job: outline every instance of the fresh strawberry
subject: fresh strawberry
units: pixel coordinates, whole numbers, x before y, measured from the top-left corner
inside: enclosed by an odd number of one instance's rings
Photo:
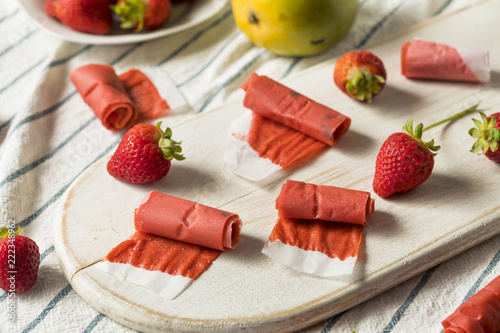
[[[471,152],[478,153],[484,153],[486,157],[495,162],[500,163],[500,151],[499,147],[500,143],[500,112],[492,114],[488,118],[483,112],[479,112],[482,118],[483,122],[472,118],[477,127],[469,129],[469,134],[473,137],[478,139],[472,147]]]
[[[156,126],[149,124],[137,124],[126,133],[122,139],[117,149],[111,158],[107,165],[108,173],[117,179],[132,183],[148,183],[156,181],[166,176],[169,171],[171,164],[171,159],[183,160],[184,158],[180,153],[182,150],[179,143],[171,139],[172,133],[170,127],[163,131],[161,129],[161,121]]]
[[[20,229],[19,227],[15,233],[3,226],[0,230],[0,288],[10,292],[21,293],[29,290],[35,283],[37,279],[40,262],[40,255],[38,246],[33,240],[27,237],[19,235]]]
[[[434,156],[440,147],[434,145],[434,139],[425,143],[422,139],[422,134],[424,131],[448,121],[457,119],[477,109],[477,104],[459,113],[424,128],[422,123],[418,124],[413,130],[413,118],[408,121],[403,128],[404,132],[395,133],[389,136],[382,145],[376,160],[375,173],[373,184],[374,191],[381,197],[387,197],[395,193],[411,190],[421,184],[428,179],[432,172],[434,164]]]
[[[45,10],[49,16],[59,20],[62,23],[72,29],[77,31],[102,35],[108,34],[112,27],[112,12],[109,7],[112,3],[112,0],[45,0]]]
[[[405,124],[404,129],[406,133],[395,133],[389,136],[383,144],[378,154],[376,161],[375,175],[373,183],[373,190],[381,197],[386,197],[398,192],[408,191],[423,183],[431,174],[434,164],[434,154],[440,147],[434,145],[434,140],[427,142],[421,141],[423,124],[418,124],[414,132],[413,127],[413,121],[412,119]]]
[[[382,61],[372,53],[367,51],[353,51],[345,54],[338,60],[335,67],[333,76],[335,84],[346,94],[355,99],[360,101],[364,101],[370,103],[373,97],[379,93],[384,87],[386,79],[386,71]]]
[[[171,10],[171,4],[170,0],[118,0],[117,4],[110,7],[120,17],[122,22],[120,26],[125,29],[134,29],[138,32],[143,31],[150,31],[158,29],[167,21],[170,16]]]

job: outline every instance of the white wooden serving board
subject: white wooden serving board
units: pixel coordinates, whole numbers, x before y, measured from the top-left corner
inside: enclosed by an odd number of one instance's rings
[[[148,185],[131,185],[116,180],[106,173],[107,156],[98,162],[79,178],[67,193],[61,219],[55,225],[56,250],[68,280],[83,299],[105,315],[127,326],[146,332],[169,331],[201,331],[233,332],[243,330],[259,332],[293,331],[314,324],[380,293],[500,232],[499,165],[469,151],[474,140],[466,133],[473,124],[470,116],[424,133],[424,139],[434,138],[442,147],[435,159],[435,169],[429,180],[415,190],[387,199],[378,198],[372,191],[375,158],[382,143],[391,133],[400,131],[405,121],[414,116],[416,122],[432,123],[482,100],[480,109],[491,115],[500,106],[500,89],[497,83],[485,85],[407,80],[400,73],[400,48],[403,42],[416,36],[452,45],[489,48],[494,81],[500,78],[500,45],[498,41],[500,1],[491,0],[454,14],[436,19],[369,48],[384,61],[388,72],[387,86],[371,105],[355,102],[344,95],[333,85],[332,76],[336,58],[316,66],[286,81],[288,86],[351,117],[353,126],[338,144],[307,164],[289,171],[275,174],[260,182],[247,181],[225,170],[222,157],[230,123],[244,111],[241,101],[208,112],[173,126],[175,138],[183,141],[186,161],[174,162],[170,173],[162,181]],[[143,288],[120,281],[94,268],[94,264],[133,232],[133,212],[147,192],[153,189],[237,213],[243,220],[242,243],[237,249],[225,252],[186,290],[173,301],[161,299]],[[273,261],[260,252],[277,218],[274,202],[285,179],[291,179],[369,191],[376,200],[374,217],[366,227],[360,256],[352,277],[322,278],[299,273]]]

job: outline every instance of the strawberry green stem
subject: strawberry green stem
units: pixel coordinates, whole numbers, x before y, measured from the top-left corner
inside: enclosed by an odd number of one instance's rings
[[[136,32],[140,32],[143,28],[144,24],[144,17],[146,10],[146,3],[142,0],[122,0],[114,5],[110,5],[110,9],[116,13],[120,17],[121,21],[120,28],[127,29],[136,28]]]
[[[430,125],[422,129],[422,133],[423,132],[429,129],[437,126],[446,122],[461,118],[462,117],[476,110],[479,104],[479,103],[476,104],[454,115],[437,122]]]
[[[158,144],[163,153],[164,158],[168,160],[176,159],[177,160],[183,160],[186,158],[181,154],[182,150],[180,144],[183,142],[177,142],[171,139],[172,135],[172,131],[168,126],[164,132],[161,128],[161,122],[157,122],[157,127],[161,133],[162,136],[159,141]]]
[[[1,240],[7,237],[12,234],[17,235],[19,234],[21,229],[20,226],[18,226],[16,231],[14,232],[12,232],[12,230],[6,227],[1,227],[0,230],[0,240]]]
[[[377,94],[381,89],[380,84],[384,84],[385,80],[382,76],[374,74],[367,70],[357,70],[353,78],[346,83],[346,89],[349,94],[357,99],[361,101],[371,102],[373,95]]]
[[[467,109],[447,118],[437,122],[425,128],[421,122],[413,128],[413,118],[406,122],[403,128],[404,131],[418,141],[424,146],[430,150],[433,155],[436,155],[436,153],[441,147],[435,144],[433,139],[429,141],[422,141],[422,133],[427,130],[434,127],[446,122],[457,119],[475,110],[479,104],[478,102],[477,104],[472,106]]]
[[[488,149],[494,152],[499,149],[500,143],[500,130],[494,126],[497,120],[494,116],[488,117],[481,111],[479,113],[482,119],[482,122],[476,119],[472,119],[476,126],[476,128],[470,128],[469,133],[472,137],[478,139],[471,148],[471,152],[478,153],[482,151],[482,153],[487,153]]]

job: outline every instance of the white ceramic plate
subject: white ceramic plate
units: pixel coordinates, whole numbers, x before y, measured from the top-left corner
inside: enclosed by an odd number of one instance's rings
[[[228,0],[196,0],[191,3],[181,3],[173,5],[171,16],[162,28],[155,31],[144,33],[132,33],[121,29],[115,24],[109,35],[97,35],[80,32],[73,30],[47,15],[44,9],[44,0],[19,0],[22,7],[33,20],[42,28],[53,35],[68,41],[86,44],[101,44],[105,45],[135,43],[150,40],[169,35],[185,30],[198,24],[216,15],[221,13],[223,9],[228,7]]]

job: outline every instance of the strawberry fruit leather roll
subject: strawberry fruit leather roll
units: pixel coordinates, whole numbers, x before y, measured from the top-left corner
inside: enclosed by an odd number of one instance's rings
[[[370,193],[366,192],[330,186],[318,185],[290,180],[286,180],[288,181],[283,185],[280,193],[276,201],[276,209],[278,209],[280,217],[288,218],[331,221],[358,224],[363,225],[370,220],[374,210],[374,199],[370,199]]]
[[[349,128],[351,120],[347,117],[332,109],[316,102],[265,76],[260,76],[254,73],[240,87],[246,91],[243,103],[245,107],[265,117],[288,126],[328,145],[333,146],[345,133]]]
[[[374,209],[374,200],[370,198],[370,193],[366,192],[340,188],[332,186],[317,185],[296,181],[289,180],[283,185],[276,202],[279,217],[262,251],[266,255],[301,272],[324,276],[342,275],[351,273],[357,258],[362,237],[364,226],[372,217]]]
[[[157,235],[172,239],[202,246],[223,251],[227,249],[235,248],[240,242],[241,221],[238,215],[194,202],[155,191],[151,191],[144,199],[135,212],[135,224],[136,230],[143,232]]]
[[[142,71],[135,69],[131,69],[120,75],[119,78],[124,87],[128,95],[138,110],[138,115],[135,124],[149,119],[154,119],[168,115],[170,108],[169,104],[161,97],[156,87],[146,75]]]
[[[83,99],[91,108],[95,114],[106,128],[110,130],[119,130],[131,126],[137,118],[138,112],[136,107],[130,98],[114,70],[112,66],[101,64],[90,64],[71,71],[70,78]]]
[[[402,75],[408,78],[415,79],[428,79],[439,80],[462,81],[479,83],[489,81],[490,77],[489,64],[489,56],[487,51],[468,48],[458,48],[419,39],[415,39],[410,42],[406,42],[402,45],[401,54],[401,65]]]
[[[442,325],[444,328],[444,333],[493,333],[500,332],[500,276],[498,276],[482,289],[458,307],[452,314],[442,321]]]
[[[135,212],[135,233],[112,249],[95,267],[123,280],[146,288],[158,295],[170,299],[177,297],[188,285],[208,268],[211,264],[224,250],[235,248],[240,242],[241,221],[238,215],[152,190],[143,200]]]
[[[127,128],[137,123],[150,119],[155,119],[167,115],[170,110],[170,106],[160,95],[157,89],[151,80],[142,72],[136,69],[131,69],[117,77],[113,67],[105,64],[89,64],[75,69],[70,73],[70,78],[79,93],[105,127],[110,130],[119,130]]]

